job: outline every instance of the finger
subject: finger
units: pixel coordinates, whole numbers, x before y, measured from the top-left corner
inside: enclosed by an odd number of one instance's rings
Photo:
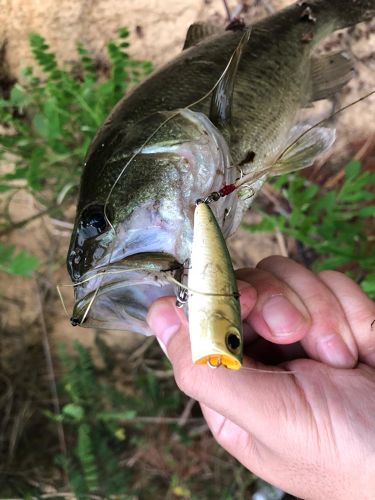
[[[318,275],[335,296],[341,305],[348,323],[354,336],[358,349],[360,359],[370,366],[375,367],[375,325],[371,325],[375,319],[375,304],[361,289],[355,282],[343,274],[335,271],[323,271]]]
[[[288,461],[288,466],[280,467],[282,460],[279,454],[265,446],[252,435],[230,420],[203,404],[201,404],[202,413],[213,436],[220,445],[248,469],[256,475],[264,480],[269,482],[285,491],[290,490],[300,498],[306,491],[306,481],[309,478],[303,477],[304,473],[311,477],[311,470],[304,472],[302,462],[296,463],[296,467],[290,467],[291,460]],[[294,473],[298,468],[299,474]],[[294,462],[298,462],[297,456]],[[309,488],[311,493],[313,488]]]
[[[303,413],[303,402],[298,388],[291,376],[269,373],[250,372],[245,370],[233,371],[222,368],[214,370],[205,365],[193,365],[186,320],[181,319],[181,311],[175,307],[173,297],[168,300],[157,301],[150,310],[148,321],[158,338],[166,347],[168,356],[172,363],[177,384],[182,391],[228,418],[247,431],[252,433],[259,439],[273,440],[277,438],[278,432],[269,432],[274,426],[274,415],[278,413],[278,428],[282,429],[288,422],[288,410],[290,397],[296,399],[295,408],[300,404]],[[165,330],[159,329],[162,324],[158,319],[160,315],[177,315],[181,320],[179,330],[171,335],[170,325],[168,322]]]
[[[236,272],[236,274],[241,280],[249,282],[256,289],[257,295],[257,301],[247,318],[247,321],[256,332],[264,338],[274,343],[281,344],[287,344],[299,341],[306,335],[309,330],[311,324],[311,320],[307,309],[297,294],[283,281],[279,279],[271,273],[258,269],[243,269]]]
[[[209,407],[201,403],[201,410],[209,428],[215,440],[229,453],[255,474],[264,478],[264,468],[259,466],[260,459],[258,449],[260,445],[253,436],[238,425]]]
[[[308,355],[312,358],[326,363],[334,367],[347,368],[353,367],[357,363],[358,353],[353,334],[340,304],[332,292],[319,277],[299,264],[289,259],[277,256],[264,259],[257,265],[260,269],[271,273],[284,282],[299,296],[309,311],[312,321],[311,328],[301,341],[303,347]]]

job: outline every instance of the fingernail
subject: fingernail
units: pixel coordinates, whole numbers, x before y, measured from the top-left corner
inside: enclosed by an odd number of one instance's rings
[[[272,297],[263,305],[262,312],[264,319],[270,329],[272,335],[276,337],[284,337],[294,333],[305,319],[303,315],[283,295],[277,295]]]
[[[321,338],[318,342],[317,349],[321,360],[332,366],[340,368],[349,368],[354,366],[356,359],[338,334],[333,334]]]
[[[172,337],[181,327],[181,321],[172,303],[162,301],[153,304],[148,314],[147,321],[151,329],[158,338],[160,344],[165,346],[164,347],[163,351],[170,341]]]

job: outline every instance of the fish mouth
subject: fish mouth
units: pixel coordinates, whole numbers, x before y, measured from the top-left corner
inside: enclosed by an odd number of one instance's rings
[[[83,275],[81,281],[75,285],[75,303],[71,320],[73,326],[79,325],[85,327],[127,331],[147,335],[153,334],[146,322],[148,311],[152,303],[160,297],[176,294],[176,290],[184,272],[184,266],[171,255],[165,253],[151,252],[131,255],[119,261],[89,271]]]

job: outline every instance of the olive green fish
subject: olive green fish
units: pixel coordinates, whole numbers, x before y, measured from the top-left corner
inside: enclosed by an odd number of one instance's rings
[[[267,177],[307,166],[334,142],[334,130],[318,126],[309,131],[297,123],[298,111],[312,101],[332,96],[350,79],[352,66],[344,53],[314,57],[313,50],[320,41],[335,30],[369,19],[375,14],[375,0],[307,0],[293,5],[253,25],[251,29],[241,25],[225,32],[201,23],[190,26],[183,53],[154,74],[118,103],[93,140],[86,157],[82,178],[76,218],[68,255],[68,270],[74,283],[75,299],[72,324],[120,329],[151,334],[145,321],[149,306],[156,298],[178,292],[176,281],[184,280],[192,248],[195,201],[236,183],[240,187],[242,177],[247,183],[211,205],[225,238],[234,232],[251,200],[245,198],[259,190]]]

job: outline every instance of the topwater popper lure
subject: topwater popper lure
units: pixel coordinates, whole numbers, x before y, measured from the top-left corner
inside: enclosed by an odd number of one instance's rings
[[[243,341],[239,297],[233,266],[223,235],[213,213],[208,205],[199,199],[196,206],[194,216],[194,232],[190,266],[188,280],[188,294],[189,327],[193,362],[197,364],[207,364],[212,367],[217,367],[221,365],[234,370],[240,370],[242,362]]]

